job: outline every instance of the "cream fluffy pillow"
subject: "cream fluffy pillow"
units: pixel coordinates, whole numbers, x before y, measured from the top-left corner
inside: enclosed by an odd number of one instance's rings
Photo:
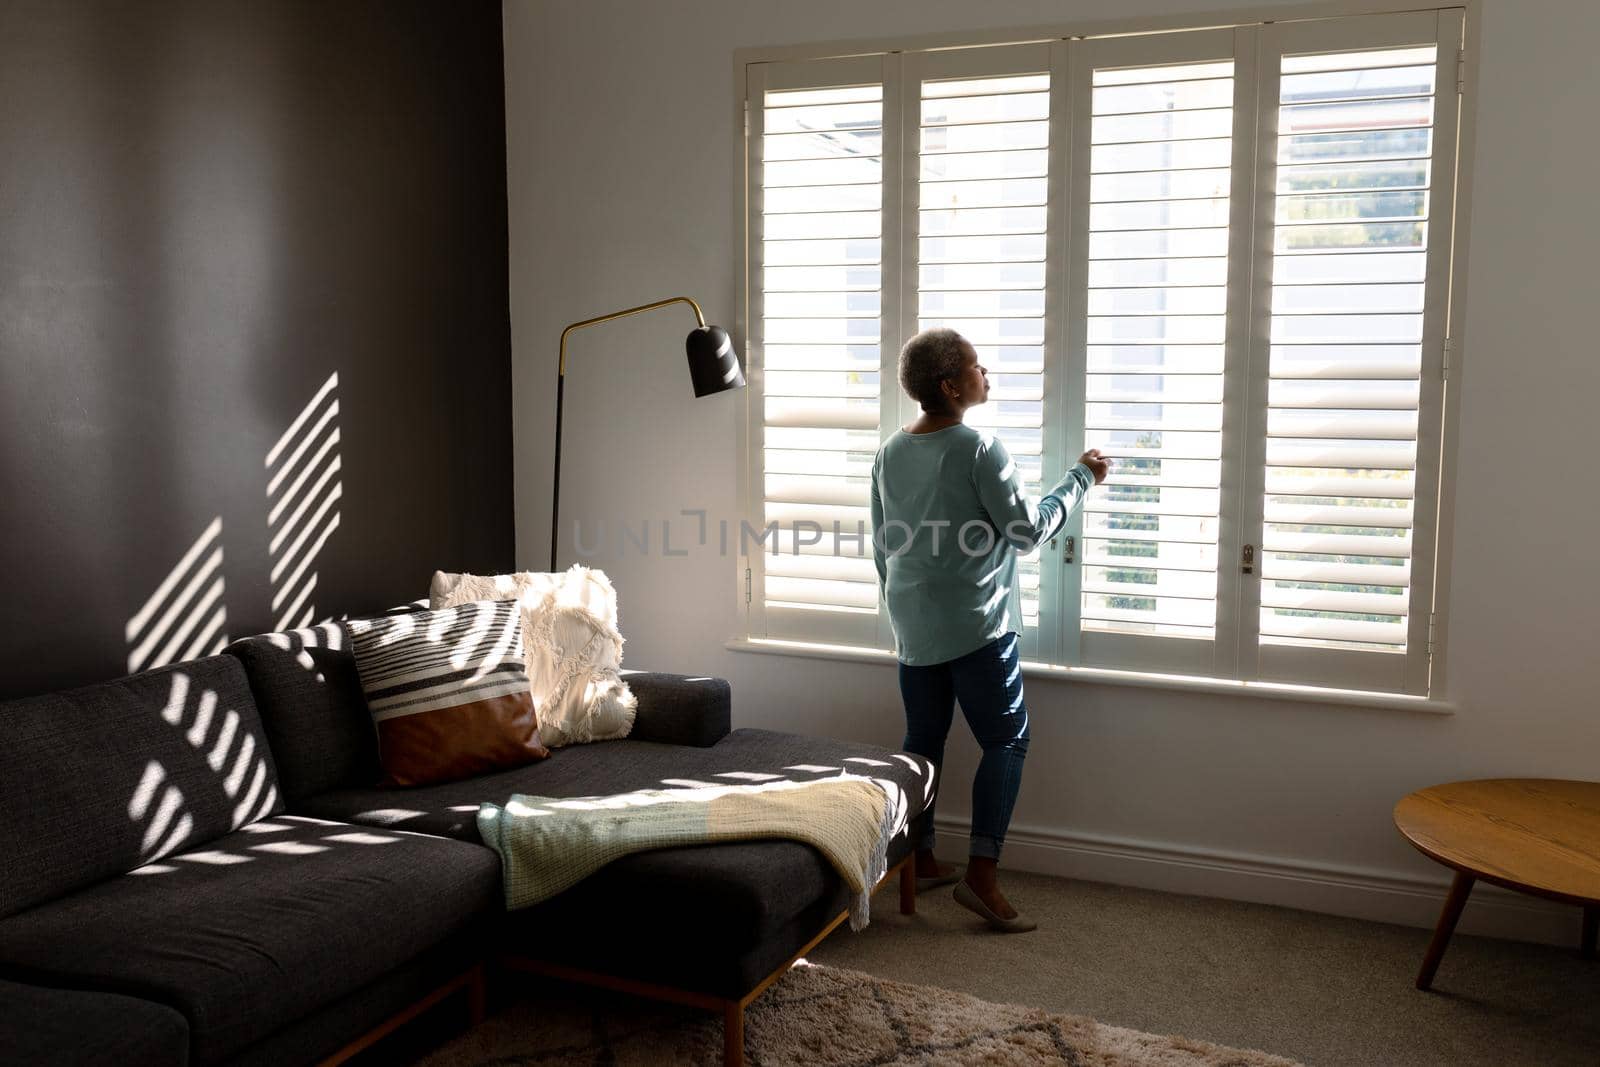
[[[526,665],[532,696],[538,716],[540,741],[548,747],[626,737],[632,727],[637,701],[619,675],[623,640],[617,628],[616,594],[605,573],[576,564],[561,574],[526,572],[494,576],[435,573],[430,588],[430,606],[435,609],[481,600],[518,600],[521,612]]]

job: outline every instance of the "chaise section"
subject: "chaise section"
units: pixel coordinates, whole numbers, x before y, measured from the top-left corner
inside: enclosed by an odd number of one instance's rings
[[[589,971],[730,998],[741,997],[849,906],[849,893],[835,870],[815,848],[789,839],[654,850],[622,857],[555,899],[506,916],[504,950]],[[926,808],[933,791],[933,768],[924,760],[868,745],[761,730],[735,730],[710,748],[695,748],[627,740],[561,748],[537,764],[464,781],[411,789],[347,789],[302,800],[299,809],[321,818],[480,842],[475,818],[481,802],[504,803],[514,794],[573,797],[652,789],[828,778],[845,771],[879,780],[900,810],[902,827],[890,847],[891,866],[911,852],[908,829]]]
[[[0,1064],[72,1063],[78,1067],[183,1067],[188,1063],[189,1033],[185,1018],[171,1007],[124,995],[42,987],[0,981]]]
[[[361,989],[453,939],[474,936],[474,926],[500,910],[499,863],[492,851],[441,838],[377,830],[293,816],[278,816],[138,870],[25,911],[0,922],[0,978],[117,993],[153,1000],[177,1010],[189,1023],[193,1064],[218,1063],[326,1005]]]
[[[655,850],[618,859],[571,890],[533,908],[507,913],[504,951],[589,972],[735,1000],[743,996],[849,907],[851,893],[830,864],[813,847],[793,840],[769,840]],[[891,867],[906,855],[909,847],[901,837],[888,855]]]

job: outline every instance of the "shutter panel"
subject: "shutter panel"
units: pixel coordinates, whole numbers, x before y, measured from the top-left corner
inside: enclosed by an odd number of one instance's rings
[[[750,542],[753,610],[766,636],[862,645],[879,645],[877,578],[870,554],[869,471],[880,437],[884,246],[885,93],[880,59],[770,65],[751,80],[751,148],[760,161],[751,167],[752,348],[760,363],[760,467],[753,486],[761,503],[757,533],[776,523],[778,532],[760,545]]]
[[[1306,26],[1270,27],[1263,34],[1262,288],[1265,334],[1257,348],[1261,480],[1252,521],[1260,540],[1257,673],[1260,678],[1353,688],[1427,692],[1426,617],[1430,611],[1443,338],[1454,178],[1456,44],[1441,42],[1440,13],[1349,19],[1311,34]]]
[[[1230,673],[1233,635],[1233,584],[1222,581],[1230,502],[1237,498],[1234,442],[1239,436],[1229,394],[1242,395],[1244,327],[1235,296],[1243,287],[1251,175],[1234,166],[1252,127],[1248,78],[1237,78],[1234,31],[1083,42],[1072,54],[1075,126],[1073,200],[1073,367],[1081,382],[1084,447],[1098,447],[1113,459],[1108,483],[1090,494],[1081,519],[1078,661],[1089,665],[1201,674]]]
[[[995,433],[1013,456],[1027,491],[1035,497],[1042,491],[1046,429],[1044,385],[1047,343],[1047,243],[1051,137],[1051,77],[1047,45],[950,51],[910,58],[906,67],[908,101],[915,100],[906,125],[907,233],[915,236],[915,269],[906,270],[906,307],[916,309],[915,329],[954,328],[973,344],[992,384],[989,402],[967,412],[966,424]],[[1032,659],[1040,656],[1041,559],[1037,552],[1018,559],[1024,621],[1022,653]],[[1051,476],[1060,474],[1060,460],[1052,456]]]

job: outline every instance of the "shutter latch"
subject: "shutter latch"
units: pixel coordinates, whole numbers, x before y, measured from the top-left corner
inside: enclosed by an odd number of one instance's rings
[[[1064,556],[1064,562],[1070,564],[1075,562],[1075,555],[1076,541],[1074,536],[1067,536],[1065,539]]]
[[[1251,544],[1245,544],[1242,549],[1241,556],[1241,573],[1249,575],[1254,573],[1255,555],[1255,546]]]

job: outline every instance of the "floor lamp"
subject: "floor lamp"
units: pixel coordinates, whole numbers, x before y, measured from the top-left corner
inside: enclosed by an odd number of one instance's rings
[[[558,377],[550,556],[550,572],[556,572],[559,519],[559,501],[562,437],[563,401],[568,335],[579,329],[680,303],[687,304],[693,309],[698,325],[687,337],[686,346],[689,369],[696,398],[746,386],[746,382],[728,332],[719,326],[708,325],[698,304],[688,297],[674,297],[569,324],[561,333]]]

